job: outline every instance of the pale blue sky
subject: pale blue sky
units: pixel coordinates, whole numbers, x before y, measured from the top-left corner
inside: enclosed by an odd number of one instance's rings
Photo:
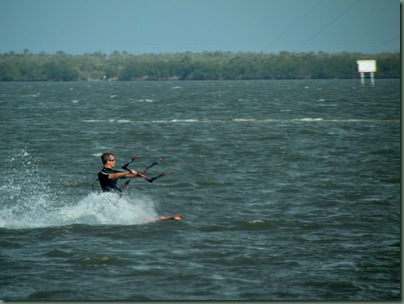
[[[319,52],[333,53],[341,51],[371,53],[400,50],[400,0],[395,0],[0,0],[0,53],[12,51],[20,53],[26,48],[33,53],[45,52],[54,53],[60,50],[70,54],[101,52],[126,51],[133,54],[156,53],[219,51],[277,53],[282,51],[297,52]]]

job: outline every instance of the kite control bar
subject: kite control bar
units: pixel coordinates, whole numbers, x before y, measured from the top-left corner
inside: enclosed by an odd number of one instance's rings
[[[163,176],[166,176],[166,173],[162,173],[159,175],[152,178],[149,178],[145,176],[145,174],[149,169],[158,164],[157,162],[154,162],[145,169],[141,171],[141,173],[140,177],[147,181],[151,183],[157,179]],[[138,159],[138,157],[136,156],[134,156],[131,161],[126,164],[123,166],[122,167],[123,169],[128,171],[131,172],[129,168],[128,167],[132,162]],[[161,158],[159,158],[159,160],[164,160]],[[128,182],[124,184],[127,184],[124,186],[127,186]]]

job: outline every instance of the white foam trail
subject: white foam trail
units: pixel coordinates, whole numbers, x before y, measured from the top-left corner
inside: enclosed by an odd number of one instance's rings
[[[123,197],[114,194],[106,193],[91,193],[76,204],[70,203],[58,203],[45,197],[38,197],[29,201],[21,202],[1,208],[0,221],[0,227],[4,228],[15,229],[47,227],[65,226],[74,224],[97,225],[131,225],[142,224],[158,216],[155,210],[155,204],[151,199],[144,196],[135,198]]]
[[[108,193],[91,193],[76,205],[70,206],[65,206],[59,210],[59,216],[67,225],[74,224],[103,225],[127,225],[142,224],[146,221],[158,217],[155,209],[154,202],[150,199],[144,196],[142,197],[137,196],[136,199],[127,197],[120,197],[114,194]]]
[[[122,197],[109,193],[91,193],[82,198],[52,189],[50,181],[42,176],[40,168],[26,150],[24,149],[10,157],[9,164],[12,169],[6,180],[0,183],[0,228],[16,229],[63,226],[75,224],[98,225],[127,225],[142,224],[158,216],[156,212],[156,203],[149,197],[136,193]]]

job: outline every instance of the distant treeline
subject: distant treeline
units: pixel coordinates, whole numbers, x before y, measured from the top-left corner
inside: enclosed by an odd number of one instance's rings
[[[55,54],[48,54],[44,53],[32,54],[26,49],[23,53],[19,54],[12,52],[0,54],[0,81],[58,81],[119,80],[123,81],[134,80],[241,80],[264,79],[350,79],[359,78],[357,67],[357,60],[377,59],[377,69],[376,78],[400,78],[401,64],[399,52],[373,54],[351,53],[344,52],[334,54],[320,53],[297,53],[281,52],[277,54],[251,53],[213,52],[193,53],[153,54],[133,55],[126,52],[114,52],[110,54],[104,54],[100,52],[81,55],[70,55],[60,51]]]

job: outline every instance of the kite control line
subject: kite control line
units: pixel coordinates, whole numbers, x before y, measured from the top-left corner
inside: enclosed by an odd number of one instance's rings
[[[126,164],[122,167],[123,169],[128,170],[127,167],[129,164],[130,164],[134,161],[138,159],[138,157],[136,156],[134,156],[131,161]]]
[[[154,166],[158,164],[157,162],[154,162],[140,173],[145,174],[147,170]]]
[[[131,180],[128,180],[124,182],[121,186],[123,189],[127,187]]]

